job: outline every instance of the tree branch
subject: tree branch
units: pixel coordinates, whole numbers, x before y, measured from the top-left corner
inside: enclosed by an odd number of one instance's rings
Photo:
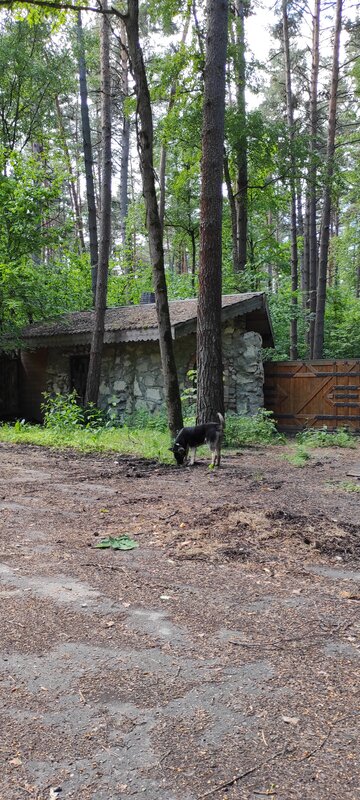
[[[113,15],[123,20],[127,17],[126,16],[113,7],[104,10],[101,5],[95,7],[84,4],[85,5],[75,5],[71,3],[63,2],[58,2],[55,0],[14,0],[0,0],[0,7],[6,7],[11,10],[15,5],[22,6],[20,5],[32,6],[57,10],[60,11],[73,11],[77,13],[80,11],[88,11],[100,14]]]

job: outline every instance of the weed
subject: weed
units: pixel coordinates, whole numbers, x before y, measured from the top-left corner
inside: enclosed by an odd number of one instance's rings
[[[15,425],[5,424],[0,427],[0,440],[5,442],[33,444],[52,448],[61,449],[71,448],[83,452],[111,452],[123,455],[133,455],[151,459],[156,459],[164,463],[173,463],[173,457],[169,450],[169,435],[155,430],[130,430],[125,426],[121,428],[103,428],[93,429],[80,426],[58,428],[54,427],[47,428],[43,426],[27,424],[20,425],[15,422]]]
[[[143,430],[155,430],[161,432],[168,432],[168,423],[165,411],[155,413],[151,413],[145,409],[139,409],[131,414],[125,415],[122,423],[130,429]]]
[[[117,411],[117,397],[111,398],[110,411],[105,412],[90,404],[85,408],[79,404],[76,391],[66,395],[45,393],[42,408],[44,416],[44,425],[31,425],[19,420],[13,426],[5,424],[0,427],[0,441],[29,443],[58,448],[73,448],[85,452],[114,452],[125,455],[131,454],[168,463],[173,463],[173,457],[169,451],[169,429],[165,411],[152,414],[145,410],[139,410],[127,416],[120,422]],[[237,447],[252,444],[283,443],[285,438],[277,433],[273,419],[270,412],[260,410],[256,416],[244,417],[228,414],[226,419],[225,440],[224,445],[228,447]],[[195,421],[193,417],[186,417],[185,425],[192,425]]]
[[[298,443],[303,444],[311,448],[320,447],[336,447],[355,448],[356,444],[355,437],[345,428],[340,428],[334,432],[329,432],[326,426],[318,429],[308,429],[297,434],[296,439]]]
[[[343,481],[339,483],[338,487],[346,492],[351,493],[360,493],[360,482],[356,483],[351,481]]]
[[[278,433],[272,414],[273,413],[260,408],[258,412],[255,416],[240,416],[229,414],[226,417],[226,425],[224,439],[225,446],[230,447],[236,447],[253,444],[277,444],[285,442],[285,437]]]
[[[285,460],[294,466],[299,467],[304,467],[310,458],[310,454],[302,447],[298,446],[295,451],[290,454],[284,456]]]

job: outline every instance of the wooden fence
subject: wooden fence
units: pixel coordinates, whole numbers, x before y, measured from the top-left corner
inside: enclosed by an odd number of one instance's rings
[[[330,431],[340,427],[346,427],[354,432],[360,433],[360,360],[320,360],[318,361],[301,361],[269,362],[265,363],[264,405],[266,409],[273,411],[279,430],[294,432],[307,428],[327,426]]]

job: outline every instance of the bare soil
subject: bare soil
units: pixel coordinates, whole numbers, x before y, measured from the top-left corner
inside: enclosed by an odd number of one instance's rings
[[[151,800],[198,800],[202,798],[255,800],[266,796],[279,800],[360,800],[359,738],[360,494],[345,492],[342,481],[360,482],[347,473],[360,474],[360,450],[314,450],[306,467],[297,468],[284,461],[285,447],[251,448],[237,454],[226,453],[219,471],[210,471],[204,456],[194,468],[163,467],[137,459],[86,456],[4,444],[0,446],[0,515],[1,677],[0,800],[118,800],[130,797]],[[126,552],[95,549],[99,537],[126,533],[138,540],[138,549]]]

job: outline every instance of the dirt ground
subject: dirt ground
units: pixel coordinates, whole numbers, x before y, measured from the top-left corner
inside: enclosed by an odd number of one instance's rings
[[[150,800],[255,799],[293,800],[360,800],[359,686],[360,626],[360,494],[345,492],[342,481],[360,482],[348,473],[360,474],[360,442],[356,450],[316,450],[305,467],[297,468],[284,461],[284,447],[251,448],[237,454],[225,453],[220,471],[209,471],[205,455],[194,468],[162,467],[139,460],[62,454],[33,447],[0,445],[0,515],[1,677],[0,800],[125,800],[129,797]],[[94,549],[101,536],[131,534],[140,546],[129,552]]]

